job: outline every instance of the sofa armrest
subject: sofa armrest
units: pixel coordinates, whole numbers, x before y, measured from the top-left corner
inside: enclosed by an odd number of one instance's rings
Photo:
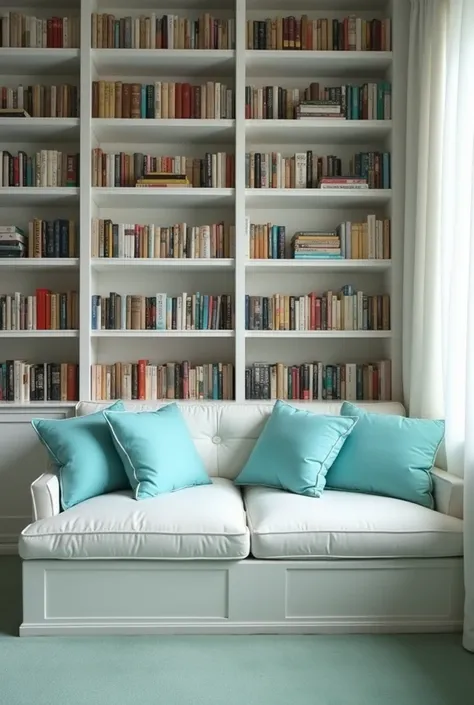
[[[462,479],[439,468],[433,467],[431,472],[434,485],[434,493],[436,510],[447,515],[462,519],[463,517],[463,494],[464,484]]]
[[[54,516],[60,513],[60,493],[59,482],[56,474],[49,472],[45,472],[31,484],[31,492],[33,508],[33,521]]]

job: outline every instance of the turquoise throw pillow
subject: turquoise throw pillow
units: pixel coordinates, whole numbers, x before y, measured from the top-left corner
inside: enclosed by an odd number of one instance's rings
[[[432,479],[430,471],[434,464],[437,452],[444,436],[444,421],[416,419],[392,415],[368,413],[345,401],[341,410],[342,416],[360,417],[357,425],[329,472],[327,478],[327,487],[333,489],[383,495],[413,502],[430,508],[434,507]]]
[[[48,419],[32,419],[32,425],[41,441],[46,448],[58,470],[62,508],[66,510],[90,498],[118,490],[129,489],[130,485],[120,459],[114,447],[108,428],[101,411],[93,414],[60,420]],[[125,408],[120,400],[109,407],[116,412],[120,412]]]
[[[308,411],[298,409],[278,400],[246,464],[234,482],[238,485],[258,485],[286,490],[298,494],[316,497],[320,497],[325,486],[326,475],[358,419],[346,417],[318,415]]]
[[[119,454],[137,500],[149,498],[193,486],[210,484],[211,482],[204,465],[196,449],[188,428],[176,404],[170,404],[154,412],[134,412],[116,413],[107,409],[103,414],[110,429],[114,444]]]

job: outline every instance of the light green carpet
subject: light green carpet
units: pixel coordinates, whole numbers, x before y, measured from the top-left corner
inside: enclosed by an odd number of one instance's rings
[[[17,558],[1,558],[0,566],[0,705],[361,705],[469,705],[474,703],[474,657],[462,650],[459,635],[369,636],[237,636],[199,637],[17,638],[20,617],[20,566]]]

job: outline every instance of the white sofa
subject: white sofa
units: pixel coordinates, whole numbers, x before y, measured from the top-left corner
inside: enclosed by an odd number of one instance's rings
[[[462,564],[462,480],[436,468],[433,473],[437,511],[391,498],[326,490],[319,500],[260,487],[241,490],[233,484],[271,412],[272,404],[184,403],[180,406],[199,452],[214,483],[138,502],[126,491],[96,497],[61,513],[58,478],[48,471],[32,484],[34,522],[22,532],[19,548],[23,563],[23,635],[74,634],[125,634],[175,632],[200,633],[283,633],[391,631],[445,631],[461,629],[463,605]],[[405,414],[399,403],[359,404],[373,412]],[[319,413],[339,414],[340,403],[294,404]],[[106,408],[107,404],[79,403],[78,416]],[[131,404],[129,409],[156,409],[163,404]]]

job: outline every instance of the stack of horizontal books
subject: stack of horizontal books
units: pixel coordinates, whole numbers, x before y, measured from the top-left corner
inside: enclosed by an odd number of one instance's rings
[[[368,182],[366,178],[355,176],[326,176],[320,178],[318,185],[320,189],[350,189],[361,190],[369,188]]]
[[[17,258],[27,256],[27,251],[28,239],[24,232],[15,225],[0,225],[0,258]]]
[[[337,118],[346,119],[340,102],[332,100],[309,100],[307,101],[302,101],[298,106],[296,112],[296,119],[301,120],[308,120],[320,118]]]
[[[302,260],[315,259],[342,259],[340,237],[334,232],[316,231],[302,231],[295,233],[292,239],[292,248],[293,258]]]
[[[192,186],[186,174],[177,174],[162,172],[150,172],[137,180],[136,187],[145,188],[168,188],[172,187],[179,188],[188,188]]]

